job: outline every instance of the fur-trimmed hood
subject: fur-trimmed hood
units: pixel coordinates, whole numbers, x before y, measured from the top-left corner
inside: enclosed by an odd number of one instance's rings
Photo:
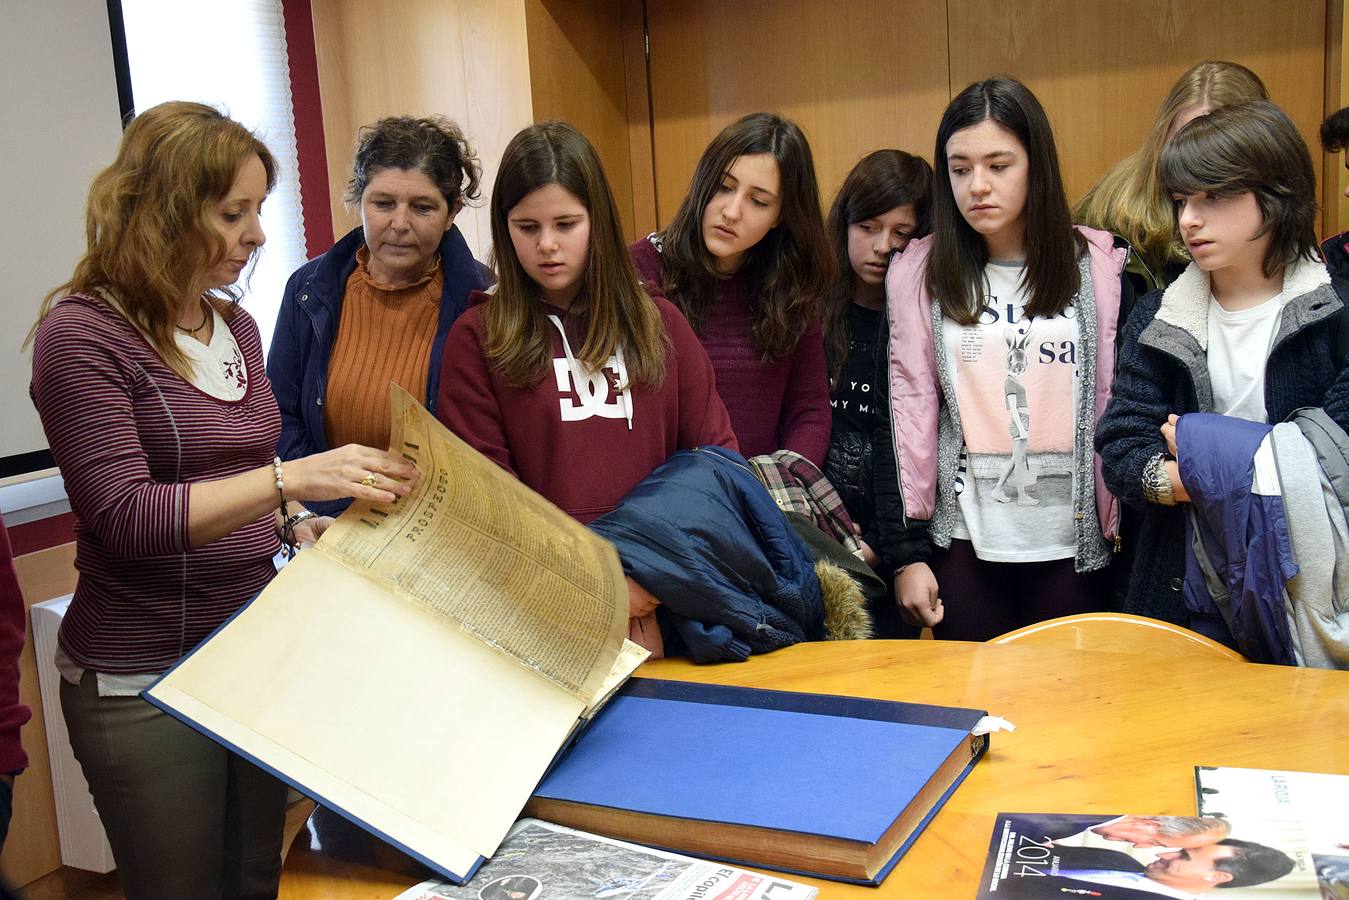
[[[868,639],[873,636],[873,621],[861,589],[848,572],[828,560],[818,560],[815,565],[815,571],[821,587],[824,610],[825,636],[827,640],[857,640]]]

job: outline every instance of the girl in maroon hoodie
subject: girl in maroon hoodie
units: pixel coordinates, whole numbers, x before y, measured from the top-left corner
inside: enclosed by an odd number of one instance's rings
[[[711,362],[684,318],[670,303],[644,294],[622,241],[618,214],[597,154],[582,134],[563,122],[547,122],[526,127],[506,147],[492,194],[490,217],[498,280],[494,294],[474,294],[473,305],[454,325],[444,347],[437,416],[462,439],[584,524],[603,514],[675,451],[708,444],[738,449],[726,409],[717,395]],[[658,601],[629,580],[632,637],[657,652],[661,644],[652,613]]]

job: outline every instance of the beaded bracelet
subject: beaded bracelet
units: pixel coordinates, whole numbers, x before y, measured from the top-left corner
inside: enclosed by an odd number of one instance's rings
[[[285,486],[283,477],[282,464],[282,459],[278,456],[274,456],[273,463],[273,469],[275,481],[275,486],[278,492],[279,498],[279,506],[281,519],[284,523],[288,517],[288,506],[284,491]]]

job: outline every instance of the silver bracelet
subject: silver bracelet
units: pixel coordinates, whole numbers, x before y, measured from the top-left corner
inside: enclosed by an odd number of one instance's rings
[[[318,514],[308,510],[302,510],[296,514],[287,517],[282,524],[281,533],[282,549],[289,548],[288,556],[293,554],[297,543],[294,534],[295,527],[300,523],[307,520],[318,518]]]
[[[1143,470],[1141,481],[1142,491],[1145,500],[1151,503],[1166,506],[1175,506],[1175,499],[1172,481],[1165,467],[1166,455],[1161,452],[1149,459]]]

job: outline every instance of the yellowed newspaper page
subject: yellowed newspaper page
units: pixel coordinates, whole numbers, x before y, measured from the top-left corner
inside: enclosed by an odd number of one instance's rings
[[[303,786],[305,790],[436,863],[445,865],[449,846],[487,857],[495,851],[585,704],[457,627],[448,627],[433,610],[403,601],[318,554],[304,552],[283,569],[261,597],[153,689],[153,694],[226,742]]]
[[[445,617],[589,703],[597,697],[623,645],[627,629],[626,587],[621,565],[613,547],[457,438],[401,388],[391,385],[392,414],[390,448],[411,460],[423,475],[411,494],[394,504],[355,503],[314,547],[400,595]]]
[[[593,717],[624,684],[637,668],[650,657],[650,652],[638,644],[625,638],[622,649],[602,684],[600,691],[584,712],[585,719]]]
[[[492,855],[564,740],[588,706],[630,673],[646,653],[624,639],[627,607],[624,577],[614,549],[455,438],[399,390],[394,399],[393,439],[424,475],[411,494],[393,505],[354,504],[313,548],[286,565],[261,596],[152,688],[149,696],[180,717],[442,870],[463,876],[479,856]]]

